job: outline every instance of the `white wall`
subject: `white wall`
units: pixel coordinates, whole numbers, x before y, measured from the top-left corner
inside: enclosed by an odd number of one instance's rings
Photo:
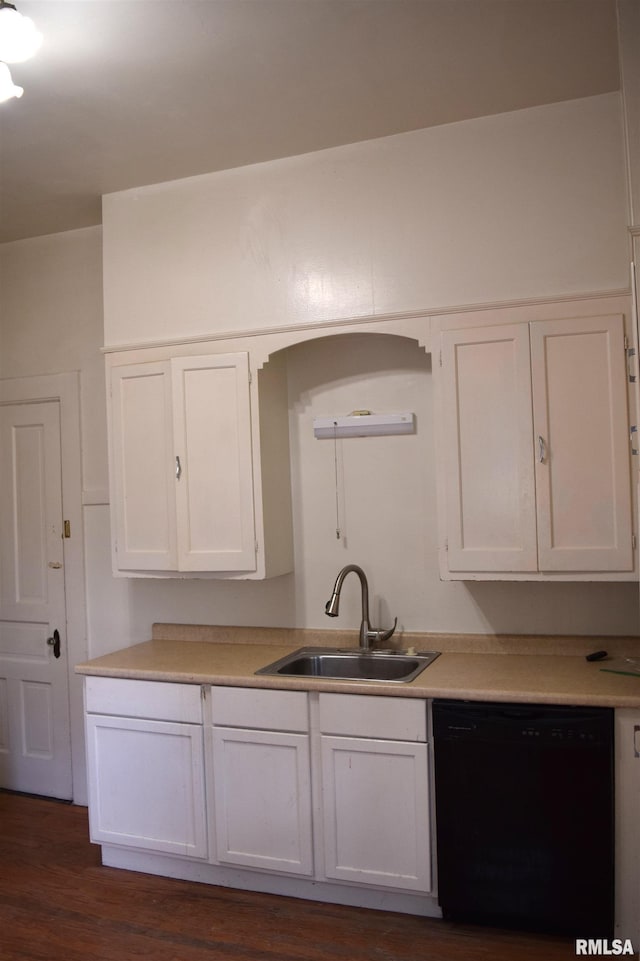
[[[485,633],[638,634],[638,584],[522,584],[441,582],[438,575],[435,463],[433,455],[433,408],[431,358],[412,340],[373,333],[323,337],[287,350],[295,561],[294,573],[266,581],[111,579],[108,552],[108,518],[106,509],[87,511],[89,596],[91,649],[95,655],[148,637],[151,621],[356,629],[360,620],[360,600],[357,579],[345,586],[339,620],[328,620],[323,609],[337,572],[347,562],[361,563],[370,579],[372,621],[389,626],[397,615],[401,630]],[[340,539],[336,538],[336,492],[333,442],[313,438],[313,417],[348,412],[353,409],[412,410],[418,419],[416,435],[346,440],[337,444]]]
[[[105,340],[108,345],[141,343],[475,303],[623,288],[628,284],[625,170],[620,97],[612,94],[454,124],[107,196],[104,202]],[[598,633],[634,633],[639,629],[636,585],[442,584],[437,576],[435,487],[430,452],[431,386],[427,359],[405,343],[373,339],[346,347],[317,342],[289,353],[296,562],[295,574],[265,583],[113,581],[93,613],[104,645],[118,646],[120,634],[143,640],[151,619],[332,627],[322,613],[329,583],[341,565],[353,559],[366,565],[383,616],[396,614],[408,630]],[[310,414],[387,405],[419,410],[419,436],[366,441],[343,448],[347,538],[337,542],[330,510],[333,497],[325,448],[312,440],[307,422]],[[353,591],[339,624],[357,624],[357,591]],[[91,567],[106,586],[108,558],[101,554]],[[102,546],[108,529],[104,516],[94,542]],[[109,632],[115,613],[118,631]]]
[[[80,389],[81,473],[82,494],[76,496],[64,514],[73,518],[71,528],[76,581],[70,585],[69,567],[66,573],[68,634],[63,634],[71,665],[85,659],[88,651],[83,594],[82,548],[86,540],[86,525],[91,503],[106,499],[107,478],[105,405],[103,363],[99,348],[102,336],[102,256],[101,227],[85,229],[0,245],[0,379],[20,379],[26,384],[32,376],[78,372]],[[82,678],[70,673],[71,740],[73,760],[74,798],[78,803],[86,803],[82,719]]]
[[[627,282],[621,128],[617,96],[596,98],[442,128],[176,184],[154,188],[107,198],[107,224],[131,231],[129,236],[105,234],[108,270],[123,267],[123,283],[111,288],[111,306],[132,284],[133,313],[112,313],[109,339],[137,340],[176,332],[195,333],[200,322],[208,332],[322,317],[334,310],[350,313],[429,306],[444,300],[505,299],[521,294],[622,287]],[[293,349],[289,356],[296,560],[296,573],[265,582],[115,580],[110,573],[107,506],[101,503],[107,482],[102,361],[101,231],[97,228],[3,245],[0,377],[20,376],[74,369],[81,370],[85,539],[89,654],[95,655],[148,637],[152,620],[328,627],[357,625],[357,591],[348,587],[339,623],[328,621],[323,613],[327,591],[339,567],[350,559],[362,562],[371,576],[374,617],[383,620],[396,615],[406,630],[633,633],[638,630],[636,585],[443,584],[438,580],[435,541],[436,502],[430,446],[431,384],[427,358],[413,345],[396,338],[333,344],[326,340]],[[421,431],[416,437],[376,439],[343,447],[345,540],[337,542],[333,533],[331,471],[327,448],[310,435],[309,418],[317,414],[366,406],[415,409]],[[229,218],[244,195],[251,222],[234,228],[245,237],[245,269],[255,268],[257,286],[225,288],[227,219],[214,219],[206,237],[216,239],[223,265],[210,287],[212,247],[207,248],[205,272],[195,244],[209,213],[200,190],[213,184],[218,203],[223,204],[217,183],[237,185],[228,198]],[[366,192],[384,181],[388,185],[382,208],[391,214],[395,198],[406,229],[394,236],[352,216],[356,207],[366,214]],[[251,177],[278,185],[288,215],[260,204],[250,190]],[[274,269],[275,251],[260,244],[279,239],[280,250],[295,251],[301,271],[288,279]],[[442,192],[454,161],[477,174],[460,197]],[[370,267],[376,249],[377,277],[351,295],[349,279],[363,274],[353,259],[360,251]],[[300,244],[314,238],[316,225],[324,251],[317,290],[306,267],[320,255],[315,247],[304,260]],[[527,264],[512,254],[507,271],[492,246],[504,257],[508,239],[538,252]],[[375,155],[376,179],[360,185],[358,157]],[[405,186],[415,175],[423,179],[433,219],[425,215],[424,198]],[[342,184],[334,203],[304,186]],[[540,206],[543,178],[551,195]],[[113,248],[119,236],[124,264]],[[165,257],[177,256],[168,272]],[[500,171],[491,169],[500,154]]]
[[[296,157],[108,195],[104,200],[105,344],[116,345],[338,319],[541,296],[623,288],[628,285],[625,170],[620,96],[614,93],[411,132]]]
[[[108,485],[106,449],[106,421],[104,393],[104,365],[100,352],[103,330],[102,291],[102,231],[99,226],[0,245],[0,378],[21,377],[70,371],[81,371],[83,458],[83,491],[90,497],[105,491]]]
[[[640,4],[635,0],[618,0],[618,11],[620,43],[621,73],[624,94],[623,99],[628,165],[630,225],[640,226]]]
[[[400,629],[492,633],[636,633],[638,629],[638,584],[516,584],[441,582],[438,575],[435,461],[433,455],[433,402],[431,360],[412,340],[371,334],[348,337],[331,337],[288,350],[290,421],[295,528],[295,608],[298,623],[316,627],[357,626],[360,619],[360,600],[357,579],[345,586],[339,621],[329,621],[323,613],[335,575],[345,563],[360,563],[370,577],[372,621],[378,626],[389,626],[397,615]],[[335,467],[333,442],[313,438],[313,417],[348,412],[354,409],[416,412],[416,435],[349,439],[337,442],[340,539],[336,539]]]
[[[619,99],[613,95],[399,137],[108,198],[107,204],[108,340],[113,343],[272,325],[466,302],[623,287],[628,281]],[[429,358],[412,342],[380,336],[322,340],[292,348],[288,353],[296,573],[264,582],[119,580],[111,577],[104,403],[101,229],[93,228],[0,246],[0,378],[79,370],[81,380],[83,489],[89,656],[147,639],[153,620],[277,626],[356,627],[360,619],[357,584],[347,584],[338,622],[326,619],[323,606],[338,568],[349,561],[362,562],[371,578],[372,620],[387,626],[396,614],[403,629],[470,632],[638,634],[637,584],[441,583],[437,574],[435,478],[431,454],[432,404]],[[312,417],[355,408],[408,409],[417,412],[417,436],[347,441],[339,449],[342,539],[335,538],[332,444],[312,438]]]

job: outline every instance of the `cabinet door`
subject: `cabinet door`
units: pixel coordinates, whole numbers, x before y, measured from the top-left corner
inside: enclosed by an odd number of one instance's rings
[[[535,433],[539,568],[543,571],[625,571],[633,568],[629,453],[623,321],[621,316],[531,322],[531,355]]]
[[[310,766],[308,735],[269,732],[214,727],[213,732],[213,757],[216,843],[219,862],[310,876],[313,868],[312,849]]]
[[[248,355],[244,352],[172,359],[175,455],[179,458],[180,468],[176,491],[179,569],[185,571],[247,571],[256,569]]]
[[[430,810],[428,785],[427,744],[322,736],[322,759],[325,871],[327,878],[426,892],[431,889]]]
[[[615,710],[615,760],[614,765],[615,787],[614,791],[616,848],[615,865],[615,901],[616,935],[623,938],[630,938],[634,945],[640,943],[640,887],[638,883],[640,860],[640,833],[638,829],[638,813],[640,805],[640,713],[635,707]]]
[[[95,715],[88,715],[86,723],[87,739],[89,806],[91,841],[122,845],[196,858],[208,858],[205,804],[203,729],[199,725]]]
[[[527,324],[500,326],[447,331],[442,333],[442,371],[448,565],[450,571],[537,571],[537,558],[529,348]]]
[[[115,567],[119,570],[170,570],[177,567],[175,518],[170,368],[167,362],[157,362],[114,367],[111,373],[111,391],[110,418],[112,507],[115,530]]]

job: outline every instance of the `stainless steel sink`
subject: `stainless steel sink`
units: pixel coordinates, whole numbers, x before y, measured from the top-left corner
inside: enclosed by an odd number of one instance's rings
[[[352,680],[370,680],[386,682],[405,683],[412,681],[416,677],[440,655],[433,651],[413,653],[382,651],[341,650],[309,647],[299,649],[284,657],[256,671],[256,675],[309,677]]]

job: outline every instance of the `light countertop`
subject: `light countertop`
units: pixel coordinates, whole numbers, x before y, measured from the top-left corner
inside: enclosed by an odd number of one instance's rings
[[[640,638],[491,638],[469,635],[404,635],[402,647],[414,646],[419,650],[439,650],[443,653],[411,683],[259,676],[254,671],[302,646],[356,646],[353,636],[332,631],[297,631],[274,629],[211,628],[185,625],[155,625],[152,639],[75,666],[78,674],[199,684],[297,690],[310,690],[424,698],[439,697],[479,700],[640,708],[640,677],[603,672],[606,665],[616,666],[615,661],[586,662],[585,653],[603,648],[614,658],[640,653]]]

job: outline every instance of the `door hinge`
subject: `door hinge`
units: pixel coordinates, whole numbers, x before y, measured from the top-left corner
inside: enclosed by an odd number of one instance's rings
[[[63,524],[63,538],[71,538],[71,530],[70,521],[64,519]]]
[[[637,549],[637,538],[635,533],[632,533],[632,549]]]
[[[443,365],[442,358],[442,352],[440,349],[439,354],[439,366],[441,369]]]
[[[637,438],[638,429],[637,425],[631,425],[629,429],[631,455],[638,455],[638,448],[634,446]]]
[[[636,351],[635,347],[630,347],[626,334],[624,337],[624,343],[625,355],[627,359],[627,368],[628,380],[631,384],[636,382],[636,374],[631,372],[631,366],[629,362],[636,356]]]

